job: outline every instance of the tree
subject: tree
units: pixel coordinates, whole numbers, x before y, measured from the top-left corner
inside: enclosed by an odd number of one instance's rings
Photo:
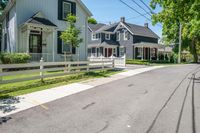
[[[151,0],[151,4],[150,4],[153,9],[155,9],[158,5],[162,7],[162,11],[158,13],[153,15],[152,18],[153,24],[155,24],[159,22],[163,24],[163,36],[166,36],[167,40],[175,43],[175,52],[179,51],[178,50],[178,46],[179,28],[180,24],[183,26],[182,31],[182,35],[183,41],[182,39],[183,45],[183,49],[189,49],[192,54],[193,54],[194,60],[196,63],[198,59],[197,55],[198,51],[197,47],[199,47],[200,37],[200,13],[199,15],[200,9],[200,4],[199,0]]]
[[[92,17],[88,18],[88,23],[93,24],[97,24],[97,20],[94,18],[90,18]]]
[[[5,7],[6,7],[8,0],[0,0],[0,17],[2,15]],[[2,22],[0,22],[0,50],[1,52],[1,47],[2,33]]]
[[[80,33],[81,35],[81,30],[75,26],[76,20],[77,22],[77,17],[73,15],[69,14],[66,19],[69,25],[67,29],[61,33],[61,34],[60,38],[64,41],[66,45],[71,45],[73,47],[79,47],[79,44],[83,42],[83,39],[81,38],[79,38]]]

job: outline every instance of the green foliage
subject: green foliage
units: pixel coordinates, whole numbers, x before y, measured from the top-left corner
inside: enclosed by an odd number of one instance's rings
[[[77,17],[73,15],[69,14],[66,19],[68,22],[69,26],[67,25],[68,28],[64,31],[61,34],[60,38],[68,45],[72,45],[74,47],[79,47],[79,44],[83,42],[83,39],[81,38],[79,38],[80,33],[81,35],[81,30],[78,28],[76,28],[75,24],[77,20]]]
[[[136,60],[128,59],[130,60],[126,60],[126,64],[130,64],[141,65],[149,65],[149,61],[145,60]]]
[[[178,45],[177,47],[179,40],[178,41],[179,34],[179,27],[181,23],[183,27],[182,30],[183,48],[181,49],[187,49],[189,48],[191,53],[193,54],[195,62],[197,60],[197,56],[198,50],[197,48],[200,44],[197,42],[200,42],[200,12],[200,4],[199,0],[151,0],[151,7],[154,9],[158,6],[162,7],[162,11],[158,13],[153,15],[152,18],[153,24],[160,23],[162,23],[163,27],[163,35],[165,38],[166,36],[165,41],[172,42],[176,43],[174,51],[177,52],[178,50]]]
[[[97,24],[97,20],[94,18],[90,17],[89,19],[88,17],[88,23],[93,24]]]
[[[15,64],[22,63],[26,63],[30,60],[31,56],[27,54],[19,53],[3,53],[1,54],[0,55],[0,59],[3,64]]]

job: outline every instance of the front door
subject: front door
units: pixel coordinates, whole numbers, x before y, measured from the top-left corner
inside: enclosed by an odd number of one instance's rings
[[[32,53],[42,53],[42,35],[40,34],[30,34],[29,45],[29,52]]]

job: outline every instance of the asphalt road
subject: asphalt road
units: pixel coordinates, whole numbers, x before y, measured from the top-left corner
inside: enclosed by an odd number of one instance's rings
[[[159,69],[121,80],[115,81],[84,92],[79,93],[44,105],[50,109],[45,109],[39,106],[7,117],[7,121],[0,125],[0,133],[200,133],[200,78],[200,65],[186,65],[184,66],[178,66]],[[196,71],[195,75],[192,74]]]

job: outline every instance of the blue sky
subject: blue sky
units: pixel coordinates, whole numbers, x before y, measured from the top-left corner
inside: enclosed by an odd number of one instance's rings
[[[152,26],[151,22],[145,18],[141,16],[137,13],[132,10],[118,0],[82,0],[83,2],[89,9],[93,14],[95,16],[93,16],[98,22],[107,24],[110,22],[118,22],[122,16],[126,17],[126,21],[134,24],[143,25],[148,22],[149,23],[149,27],[157,34],[161,37],[162,33],[162,30],[161,25]],[[145,12],[143,10],[130,0],[122,0],[127,3],[132,7],[138,11],[143,14],[145,14]],[[148,11],[150,11],[139,1],[141,0],[133,0],[135,1]],[[148,6],[151,0],[143,0]],[[158,13],[161,9],[162,8],[158,8],[154,11]],[[149,18],[151,17],[149,15],[145,15]]]

